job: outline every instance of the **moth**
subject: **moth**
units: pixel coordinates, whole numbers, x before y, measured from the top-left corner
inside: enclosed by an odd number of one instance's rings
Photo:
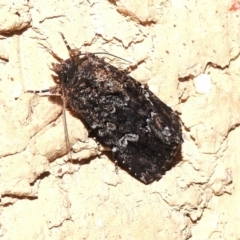
[[[92,53],[82,53],[77,49],[71,49],[67,43],[63,35],[61,34],[64,41],[69,52],[70,58],[53,65],[53,69],[58,76],[59,82],[57,85],[49,89],[50,94],[57,94],[61,95],[66,106],[78,115],[92,134],[104,145],[110,148],[112,152],[112,160],[115,164],[128,172],[133,177],[145,184],[149,184],[161,178],[163,174],[175,164],[175,157],[180,148],[182,141],[182,133],[180,119],[177,114],[157,97],[146,87],[127,74],[126,71],[122,71],[108,63],[104,59],[99,57]]]

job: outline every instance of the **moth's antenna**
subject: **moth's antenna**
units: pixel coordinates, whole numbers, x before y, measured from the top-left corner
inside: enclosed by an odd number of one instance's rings
[[[65,44],[65,45],[69,52],[72,50],[69,45],[64,36],[63,33],[59,32],[59,33],[61,36]]]
[[[70,58],[71,58],[73,61],[74,57],[81,55],[81,54],[80,50],[76,49],[71,49],[67,41],[64,36],[61,32],[59,32],[62,38],[69,53]]]
[[[61,36],[65,44],[65,45],[69,52],[70,57],[72,58],[74,56],[78,55],[78,56],[82,55],[86,55],[86,53],[81,53],[80,50],[78,54],[75,53],[77,52],[73,52],[73,51],[70,47],[68,43],[63,34],[64,33],[59,32],[59,33]],[[105,52],[96,52],[92,54],[104,54],[112,56],[125,61],[131,63],[131,62],[125,59],[109,53]]]
[[[115,55],[105,52],[95,52],[92,54],[102,54],[109,55],[114,57],[125,61],[129,63],[131,63],[131,62],[125,59]],[[82,55],[86,55],[86,53],[80,53],[79,56]]]

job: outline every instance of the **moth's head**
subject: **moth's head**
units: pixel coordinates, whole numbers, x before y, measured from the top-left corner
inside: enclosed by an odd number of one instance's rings
[[[61,60],[61,62],[56,64],[57,63],[52,63],[52,69],[57,75],[58,76],[53,76],[54,81],[58,84],[62,84],[67,83],[67,80],[73,76],[75,67],[73,66],[75,65],[72,59],[70,58],[66,60]]]

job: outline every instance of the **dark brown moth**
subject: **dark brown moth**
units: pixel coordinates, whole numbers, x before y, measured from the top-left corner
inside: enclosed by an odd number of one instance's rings
[[[108,63],[102,58],[97,57],[96,54],[90,53],[83,54],[77,50],[71,50],[63,37],[70,54],[70,58],[54,65],[53,69],[59,77],[59,84],[49,90],[51,94],[58,94],[62,95],[66,106],[72,111],[79,115],[87,127],[98,140],[112,150],[112,160],[136,179],[146,184],[150,183],[161,178],[163,174],[175,164],[175,157],[182,143],[182,133],[180,120],[177,114],[157,97],[145,86],[140,83],[127,74],[126,71],[122,71]]]

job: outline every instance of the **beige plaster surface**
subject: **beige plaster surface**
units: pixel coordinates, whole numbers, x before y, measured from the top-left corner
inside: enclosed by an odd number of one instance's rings
[[[110,1],[104,0],[70,0],[26,1],[0,0],[0,177],[0,239],[7,240],[58,239],[120,239],[129,240],[150,239],[173,240],[188,239],[195,240],[240,239],[240,179],[239,175],[240,163],[240,129],[240,10],[237,2],[226,0],[209,1],[179,0],[164,1],[152,0],[143,1],[129,0]],[[132,68],[131,75],[140,82],[146,84],[162,100],[179,113],[182,120],[184,141],[180,155],[181,161],[159,181],[147,186],[142,184],[120,169],[116,172],[114,165],[104,153],[103,148],[92,138],[88,137],[88,133],[81,121],[67,112],[68,132],[74,161],[68,161],[63,125],[61,100],[52,102],[47,98],[24,92],[28,90],[42,90],[54,85],[52,63],[58,63],[54,55],[63,59],[68,58],[68,53],[59,33],[63,33],[72,48],[79,48],[84,52],[108,52],[131,61]],[[107,56],[108,61],[121,69],[128,68],[129,64]]]

